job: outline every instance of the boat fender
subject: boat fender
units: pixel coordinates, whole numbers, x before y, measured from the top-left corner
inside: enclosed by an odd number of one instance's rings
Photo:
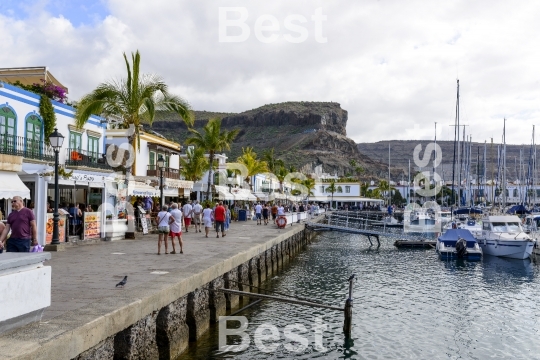
[[[467,253],[466,242],[466,240],[460,237],[456,243],[456,250],[458,258],[462,258],[466,257]]]

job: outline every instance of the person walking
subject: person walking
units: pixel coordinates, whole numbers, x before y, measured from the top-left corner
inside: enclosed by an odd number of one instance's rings
[[[262,210],[262,216],[264,221],[264,225],[267,225],[268,223],[270,209],[268,204],[265,204]]]
[[[299,207],[299,211],[298,222],[299,223],[301,219],[302,216],[303,218],[303,214],[305,210],[304,207],[303,203],[300,203]]]
[[[178,209],[178,204],[174,203],[171,206],[170,216],[171,215],[169,236],[171,237],[172,247],[173,245],[173,250],[170,254],[176,254],[175,245],[175,237],[177,237],[179,242],[180,248],[180,254],[183,254],[182,225],[183,227],[183,212]]]
[[[231,217],[231,212],[228,206],[229,205],[224,205],[225,209],[225,231],[228,231],[230,227]]]
[[[201,219],[203,208],[198,201],[195,201],[194,205],[193,206],[193,214],[192,221],[194,222],[195,228],[195,232],[201,232]]]
[[[283,206],[283,205],[280,204],[277,211],[277,216],[284,216],[285,214],[285,210]]]
[[[202,219],[205,229],[205,237],[208,238],[209,231],[212,226],[212,216],[213,212],[211,208],[210,207],[210,203],[207,203],[206,208],[203,210],[202,215]]]
[[[259,202],[255,206],[255,214],[257,222],[257,225],[262,225],[262,207]]]
[[[276,221],[278,211],[278,207],[274,202],[274,204],[271,208],[271,213],[274,224]]]
[[[188,200],[186,204],[183,207],[184,222],[185,224],[186,234],[188,231],[188,229],[191,223],[192,213],[193,215],[193,209],[191,204],[191,200]]]
[[[215,237],[219,238],[219,232],[221,229],[222,237],[226,236],[224,228],[225,216],[225,208],[223,207],[223,203],[221,200],[216,208],[215,207],[214,214],[215,225],[217,236]]]
[[[165,254],[168,254],[168,235],[170,231],[170,225],[171,215],[168,211],[168,206],[163,204],[161,211],[157,214],[156,219],[158,226],[158,251],[157,255],[160,255],[161,249],[161,244],[164,240],[165,250]]]
[[[15,196],[11,201],[13,211],[9,215],[7,219],[7,223],[0,236],[0,249],[5,247],[7,252],[29,252],[31,246],[35,246],[38,245],[37,236],[37,230],[35,217],[33,212],[29,209],[25,207],[22,198],[19,196]],[[11,229],[11,235],[9,241],[5,244],[8,234]]]

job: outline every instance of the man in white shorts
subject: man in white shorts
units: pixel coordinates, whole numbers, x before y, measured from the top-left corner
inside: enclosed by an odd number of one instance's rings
[[[257,222],[257,225],[262,225],[262,206],[259,204],[261,203],[257,203],[255,207],[255,214]]]
[[[193,215],[192,219],[195,226],[195,232],[201,232],[201,218],[203,210],[203,207],[198,203],[200,202],[196,201],[195,202],[193,206]]]
[[[175,237],[177,237],[179,242],[180,248],[180,254],[183,254],[182,226],[183,224],[183,212],[178,209],[178,204],[174,203],[171,206],[170,216],[171,214],[170,230],[169,235],[171,239],[173,250],[170,254],[176,254],[175,247]]]
[[[190,201],[189,199],[183,207],[184,222],[185,224],[186,234],[188,231],[188,229],[191,223],[191,221],[193,210],[191,203],[191,199]]]

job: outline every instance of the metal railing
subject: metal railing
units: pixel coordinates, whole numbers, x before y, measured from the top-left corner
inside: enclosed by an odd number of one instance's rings
[[[164,178],[175,179],[180,179],[180,171],[177,169],[168,168],[164,168],[163,172],[163,176]],[[161,176],[160,169],[157,165],[148,165],[147,168],[147,176],[154,176],[159,177]]]
[[[93,168],[106,169],[113,169],[108,163],[105,155],[97,152],[90,152],[78,149],[74,149],[68,148],[66,151],[65,166],[84,166]]]
[[[42,141],[38,141],[22,137],[4,134],[0,134],[0,153],[5,154],[25,157],[30,159],[46,161],[54,161],[54,152],[51,146],[47,145]]]

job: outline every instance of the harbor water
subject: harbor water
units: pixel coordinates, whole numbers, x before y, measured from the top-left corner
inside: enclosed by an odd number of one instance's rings
[[[323,233],[280,273],[261,286],[275,291],[315,299],[329,305],[343,306],[348,294],[348,277],[355,273],[352,339],[345,341],[342,330],[343,312],[265,300],[241,313],[250,322],[246,330],[250,340],[249,347],[239,352],[223,351],[219,349],[217,325],[195,343],[180,359],[309,359],[313,358],[340,359],[540,359],[539,323],[540,293],[539,267],[534,261],[506,259],[487,256],[480,262],[454,261],[441,261],[434,250],[401,250],[394,248],[392,239],[381,239],[381,247],[371,246],[365,237],[335,233]],[[288,324],[292,332],[306,339],[293,341],[283,333]],[[239,335],[228,338],[228,344],[240,344],[242,339]],[[272,338],[270,326],[275,326],[279,332]],[[230,328],[239,323],[228,322]],[[267,340],[261,341],[261,333]]]

